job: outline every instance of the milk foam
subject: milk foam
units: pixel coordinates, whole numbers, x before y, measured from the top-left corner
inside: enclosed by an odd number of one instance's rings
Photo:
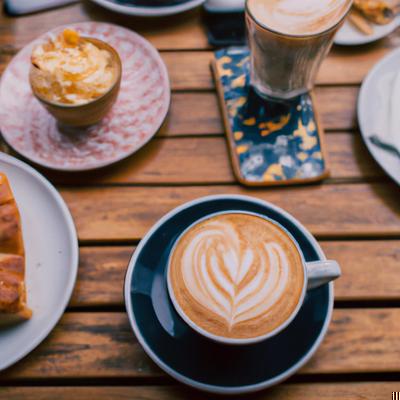
[[[240,239],[240,233],[235,225],[226,221],[219,221],[215,220],[208,223],[197,235],[193,236],[183,252],[181,262],[181,268],[186,289],[197,302],[210,311],[220,316],[226,323],[229,331],[233,328],[235,324],[257,318],[262,318],[271,311],[284,294],[288,283],[289,265],[287,257],[281,245],[275,242],[255,242],[244,247]]]
[[[257,21],[273,30],[284,33],[295,34],[311,34],[321,32],[335,25],[342,18],[350,3],[350,0],[248,0],[248,8],[252,15]]]

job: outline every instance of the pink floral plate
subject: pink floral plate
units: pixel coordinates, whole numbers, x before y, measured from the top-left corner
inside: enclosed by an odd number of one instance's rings
[[[12,60],[3,74],[0,84],[0,130],[7,143],[16,151],[26,158],[37,164],[51,169],[67,171],[80,171],[94,169],[106,166],[121,160],[135,152],[149,141],[159,129],[167,114],[170,102],[170,87],[167,69],[157,50],[146,40],[132,31],[115,25],[93,22],[86,22],[68,25],[83,35],[98,38],[107,42],[117,50],[120,56],[123,68],[121,86],[117,100],[109,114],[99,124],[83,129],[70,129],[61,131],[56,121],[43,107],[32,94],[29,82],[30,56],[34,45],[48,36],[56,34],[63,30],[65,26],[57,28],[25,46]]]

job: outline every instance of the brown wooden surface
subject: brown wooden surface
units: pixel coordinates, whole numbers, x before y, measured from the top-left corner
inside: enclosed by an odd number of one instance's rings
[[[45,380],[51,378],[67,378],[76,377],[90,379],[107,377],[124,378],[149,378],[160,377],[164,375],[146,355],[132,333],[126,314],[121,312],[67,312],[49,338],[33,352],[24,361],[2,373],[0,380],[19,379]],[[398,372],[400,368],[400,342],[398,338],[400,327],[400,309],[364,309],[340,309],[334,310],[331,326],[325,339],[315,355],[309,363],[299,371],[299,374],[329,374]]]
[[[329,241],[320,243],[327,257],[338,260],[342,268],[343,276],[335,284],[335,299],[339,301],[382,300],[400,300],[400,241],[396,240],[380,241]],[[121,246],[111,247],[81,247],[80,256],[79,277],[71,303],[72,307],[99,307],[111,305],[123,306],[123,297],[122,288],[126,269],[135,246]]]
[[[227,193],[252,196],[269,201],[287,210],[300,220],[313,233],[319,237],[330,237],[335,236],[398,237],[400,233],[399,197],[400,188],[389,182],[369,184],[365,183],[320,185],[264,189],[246,189],[236,185],[202,186],[159,186],[72,188],[61,188],[61,193],[71,210],[77,227],[79,238],[84,241],[115,241],[140,239],[160,217],[178,205],[202,196]]]
[[[335,283],[335,309],[327,337],[315,356],[290,382],[246,399],[325,400],[390,399],[392,391],[400,390],[400,189],[386,177],[368,153],[357,129],[356,104],[360,83],[374,64],[400,44],[399,31],[374,44],[358,48],[334,47],[320,69],[315,92],[322,123],[327,133],[326,141],[332,176],[322,184],[286,188],[246,189],[237,185],[231,172],[215,90],[209,66],[213,51],[208,45],[199,9],[179,16],[157,19],[142,19],[121,16],[104,10],[88,1],[78,4],[19,18],[0,15],[0,74],[15,53],[38,35],[61,24],[93,20],[119,24],[141,33],[160,50],[168,68],[173,92],[171,109],[167,120],[155,139],[133,156],[116,166],[91,174],[68,175],[44,172],[57,186],[72,212],[81,243],[78,281],[68,310],[52,334],[28,357],[0,375],[0,399],[51,399],[100,400],[112,398],[158,400],[215,398],[177,385],[154,365],[144,353],[130,329],[123,307],[122,286],[127,265],[137,243],[159,217],[184,202],[204,195],[228,193],[244,194],[273,202],[289,211],[317,236],[327,257],[340,261],[344,275]]]
[[[107,387],[81,387],[77,388],[65,387],[8,387],[0,388],[0,396],[17,400],[52,400],[56,398],[62,400],[68,399],[81,400],[102,400],[115,399],[126,400],[130,399],[151,400],[163,399],[168,400],[199,400],[205,398],[219,400],[221,396],[205,395],[195,391],[186,389],[181,386],[162,387],[158,386],[150,387]],[[391,392],[399,388],[399,382],[374,382],[368,383],[353,382],[349,383],[297,384],[284,384],[260,393],[243,396],[235,396],[236,400],[297,400],[301,399],[314,400],[362,400],[366,399],[383,400],[391,399]]]
[[[224,137],[186,137],[177,139],[156,139],[152,141],[144,148],[131,157],[108,170],[95,173],[85,174],[92,184],[109,183],[170,184],[207,184],[236,183],[233,175],[226,142]],[[377,167],[372,157],[367,154],[363,157],[359,156],[364,148],[360,135],[346,132],[326,134],[326,145],[332,179],[350,178],[359,180],[366,179],[382,179],[384,175],[381,169]],[[78,179],[73,175],[52,174],[53,181],[59,184],[72,184],[78,182],[82,179],[82,174],[79,174]]]

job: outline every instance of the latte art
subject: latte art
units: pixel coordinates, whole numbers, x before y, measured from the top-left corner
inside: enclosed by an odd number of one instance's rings
[[[304,281],[301,259],[296,248],[285,233],[275,225],[259,217],[246,214],[233,213],[219,215],[199,223],[189,230],[180,240],[171,258],[170,276],[176,300],[186,316],[203,329],[217,335],[228,337],[248,337],[259,336],[273,330],[287,319],[295,308],[301,295]]]
[[[264,25],[279,32],[294,34],[315,34],[333,26],[341,19],[347,10],[350,4],[351,0],[248,0],[248,8],[256,19]]]

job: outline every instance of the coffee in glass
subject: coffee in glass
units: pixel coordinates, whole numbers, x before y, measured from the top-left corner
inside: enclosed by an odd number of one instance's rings
[[[281,99],[287,99],[295,97],[312,89],[320,64],[330,49],[336,32],[350,8],[352,0],[246,0],[246,19],[249,43],[251,54],[251,83],[258,93],[263,96]]]

